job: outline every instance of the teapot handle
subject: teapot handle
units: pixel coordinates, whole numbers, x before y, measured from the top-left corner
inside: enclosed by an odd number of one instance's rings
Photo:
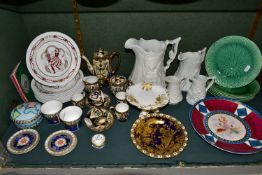
[[[115,68],[116,69],[112,69],[111,76],[115,74],[119,67],[121,62],[121,58],[118,52],[113,52],[110,56],[110,60],[112,63],[113,58],[117,58],[118,60],[117,64]]]
[[[215,76],[211,77],[208,77],[207,80],[211,80],[206,88],[206,93],[208,90],[213,84],[216,78]]]
[[[94,71],[93,67],[88,59],[85,55],[82,55],[81,57],[86,63],[88,69],[92,75],[94,75]]]
[[[164,68],[164,72],[165,71],[170,67],[170,65],[174,60],[176,56],[177,52],[178,45],[181,39],[181,37],[180,37],[178,38],[177,38],[173,40],[166,40],[166,46],[170,44],[172,44],[172,48],[169,52],[169,58],[167,62],[167,64]]]

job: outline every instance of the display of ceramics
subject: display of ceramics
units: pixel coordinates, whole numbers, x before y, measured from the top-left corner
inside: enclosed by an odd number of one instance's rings
[[[206,51],[206,48],[203,48],[203,49],[196,52],[186,52],[182,53],[182,52],[178,55],[179,65],[175,73],[175,76],[179,78],[181,81],[181,90],[184,91],[188,91],[191,85],[190,78],[191,80],[195,77],[199,75],[200,75],[201,65],[204,60]]]
[[[73,132],[66,130],[60,130],[53,133],[46,139],[45,144],[45,148],[48,153],[54,156],[63,156],[73,151],[77,144],[77,138]]]
[[[129,38],[125,43],[124,47],[127,49],[132,49],[135,54],[136,58],[134,67],[129,79],[132,83],[136,84],[141,83],[153,83],[165,87],[165,81],[166,71],[169,67],[172,62],[176,57],[178,45],[182,37],[180,37],[173,40],[159,41],[155,39],[147,40],[141,38],[138,40],[134,38]],[[166,66],[164,66],[164,58],[168,44],[172,46],[172,48],[169,52],[169,59],[167,62]]]
[[[85,60],[87,65],[88,70],[89,68],[90,73],[98,77],[100,81],[101,84],[104,84],[104,81],[108,81],[108,80],[111,76],[115,74],[119,67],[120,66],[121,58],[119,54],[120,53],[114,52],[110,53],[100,48],[93,54],[92,65],[89,61],[85,56],[82,56],[83,60]],[[113,59],[117,59],[117,63],[115,68],[113,68],[113,63],[112,65]]]
[[[190,120],[192,125],[194,129],[199,135],[203,139],[213,146],[227,152],[239,154],[250,154],[258,152],[262,150],[262,134],[261,130],[262,122],[262,116],[258,112],[246,105],[237,101],[225,98],[217,98],[209,98],[202,100],[195,104],[190,113]]]
[[[104,108],[100,107],[92,107],[87,113],[84,119],[84,121],[87,127],[91,130],[97,132],[102,132],[108,129],[113,125],[114,121],[114,117],[112,113],[108,110]]]
[[[228,36],[223,38],[222,38],[215,42],[209,49],[206,56],[205,63],[206,70],[209,76],[215,76],[216,78],[215,82],[219,85],[223,87],[231,88],[235,88],[244,86],[250,83],[255,80],[259,73],[261,69],[262,65],[262,58],[261,53],[259,49],[255,43],[247,38],[240,36]]]
[[[7,144],[7,148],[10,153],[15,154],[24,154],[29,152],[35,148],[39,142],[40,138],[39,134],[36,130],[32,129],[24,129],[15,133],[8,139]]]
[[[11,119],[18,128],[22,129],[31,128],[36,126],[41,122],[43,118],[41,114],[40,113],[41,104],[37,102],[27,102],[22,104],[21,104],[14,108],[11,113]]]
[[[230,98],[235,99],[242,102],[249,101],[253,99],[260,90],[260,86],[258,82],[258,81],[255,80],[249,84],[243,87],[237,88],[225,88],[220,86],[216,84],[213,84],[213,85],[209,90],[210,93],[215,96],[221,96]]]
[[[175,118],[165,114],[157,113],[152,113],[143,116],[136,120],[131,129],[131,137],[132,141],[138,150],[144,154],[151,157],[156,158],[170,158],[176,156],[182,152],[187,145],[188,135],[186,130],[182,123]]]
[[[62,86],[72,80],[78,72],[80,65],[81,61],[80,52],[78,47],[74,41],[68,36],[62,33],[58,32],[47,32],[41,34],[34,39],[30,44],[27,50],[26,57],[27,68],[34,79],[38,82],[44,85],[51,86]]]
[[[63,103],[70,101],[72,96],[76,93],[81,93],[84,89],[84,84],[82,80],[83,79],[83,75],[82,71],[78,71],[80,76],[75,84],[70,88],[66,90],[63,90],[64,88],[59,92],[48,91],[43,91],[39,88],[36,85],[36,81],[34,80],[31,81],[31,87],[34,93],[36,99],[41,102],[44,103],[51,100],[57,100]]]
[[[159,85],[157,85],[150,83],[141,83],[130,86],[126,91],[127,101],[131,104],[139,108],[140,109],[148,111],[151,110],[156,110],[159,108],[163,107],[168,104],[169,100],[168,95],[165,88]]]

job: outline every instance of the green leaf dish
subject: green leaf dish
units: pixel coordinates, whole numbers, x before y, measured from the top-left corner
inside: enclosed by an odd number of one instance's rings
[[[235,99],[239,101],[244,102],[252,100],[260,90],[260,86],[258,82],[258,81],[254,80],[256,81],[254,81],[247,85],[242,88],[243,90],[242,94],[241,92],[240,94],[239,91],[233,92],[233,89],[225,91],[225,88],[220,86],[216,84],[213,84],[211,88],[208,90],[212,95],[217,96],[221,96],[230,98]]]
[[[216,76],[215,82],[219,85],[223,87],[230,88],[236,88],[244,86],[250,83],[255,80],[259,73],[261,69],[262,63],[262,58],[260,50],[254,42],[244,37],[240,36],[229,36],[222,38],[215,42],[209,49],[206,56],[205,63],[205,67],[207,72],[209,76]]]

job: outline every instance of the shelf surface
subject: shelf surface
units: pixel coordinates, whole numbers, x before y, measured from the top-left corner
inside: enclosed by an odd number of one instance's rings
[[[250,155],[240,155],[228,153],[220,150],[206,143],[203,139],[199,137],[192,127],[189,120],[189,113],[191,106],[185,102],[185,93],[183,102],[176,105],[169,105],[159,111],[175,117],[182,122],[188,131],[189,139],[188,144],[184,151],[176,157],[168,159],[154,159],[146,156],[137,150],[131,141],[130,134],[130,129],[135,120],[138,118],[139,110],[134,107],[131,107],[129,118],[126,122],[121,122],[115,121],[113,127],[103,133],[106,137],[106,146],[100,150],[94,149],[91,145],[91,138],[95,133],[90,131],[85,125],[84,123],[80,130],[75,133],[78,139],[78,143],[75,149],[67,155],[62,157],[53,157],[46,152],[44,148],[44,143],[46,139],[52,132],[63,129],[63,124],[56,125],[52,126],[47,124],[45,120],[40,125],[35,128],[40,134],[40,142],[34,150],[24,155],[9,155],[6,165],[6,167],[153,167],[184,166],[229,165],[248,165],[253,164],[262,165],[262,152]],[[262,107],[262,91],[252,101],[247,103],[249,105],[261,113]],[[3,138],[3,142],[5,145],[11,135],[18,130],[12,123]]]

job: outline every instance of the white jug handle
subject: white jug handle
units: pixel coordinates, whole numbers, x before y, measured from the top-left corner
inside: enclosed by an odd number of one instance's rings
[[[208,90],[213,84],[216,78],[214,75],[213,77],[209,77],[208,76],[207,81],[210,80],[211,80],[206,88],[206,93]]]
[[[169,68],[171,63],[172,63],[176,56],[177,52],[178,45],[181,39],[181,37],[177,38],[173,40],[166,40],[165,43],[167,47],[169,44],[172,44],[172,48],[169,52],[169,58],[167,62],[167,64],[164,68],[164,72],[165,71]]]

